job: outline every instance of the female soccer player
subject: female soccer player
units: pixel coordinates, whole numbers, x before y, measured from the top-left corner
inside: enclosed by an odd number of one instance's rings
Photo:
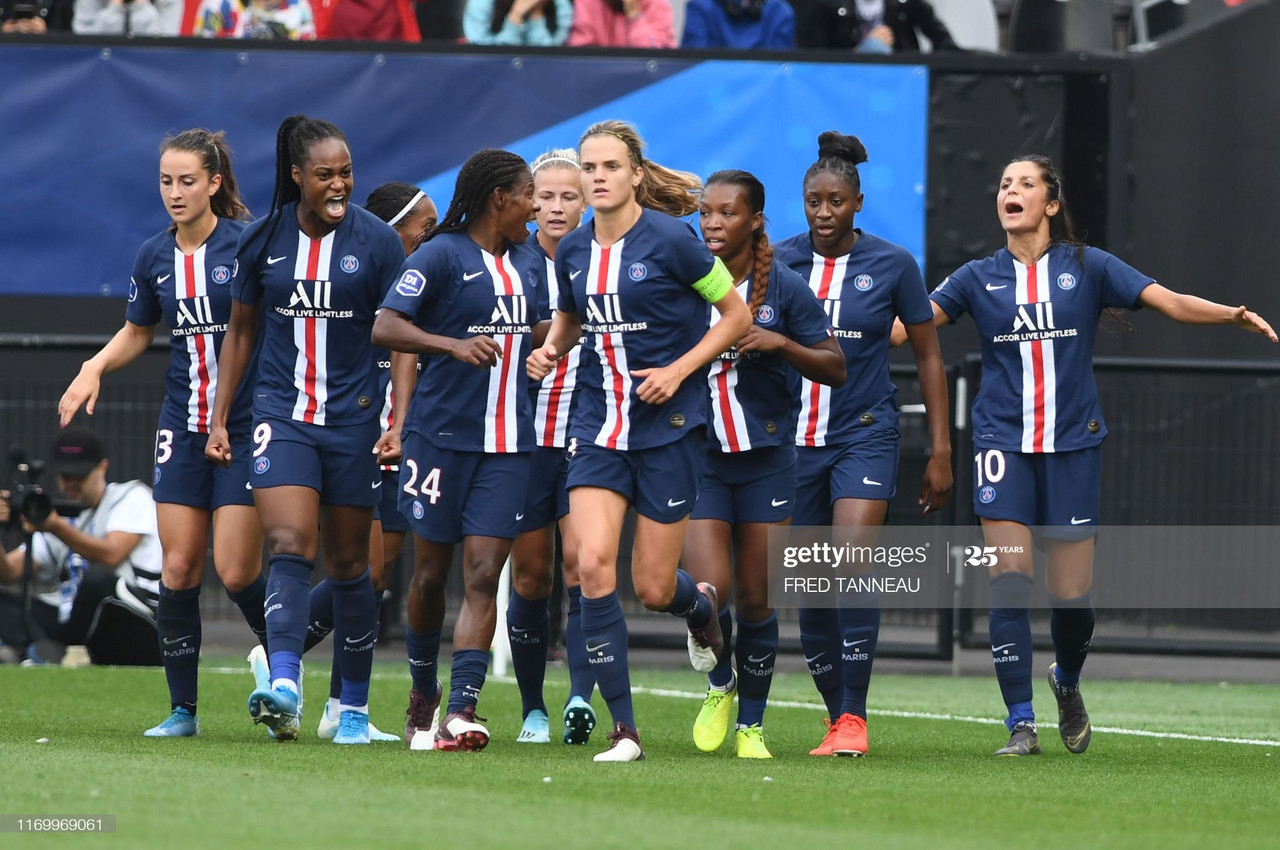
[[[771,758],[762,736],[762,724],[778,642],[777,618],[767,601],[767,534],[770,526],[788,524],[795,500],[796,450],[794,444],[796,408],[788,388],[790,366],[812,382],[839,387],[847,377],[844,354],[833,337],[825,312],[802,278],[775,260],[764,226],[765,189],[758,179],[747,171],[718,171],[708,178],[699,209],[701,234],[710,251],[724,262],[755,320],[747,334],[713,364],[709,377],[713,429],[707,448],[706,467],[684,547],[684,560],[695,579],[711,583],[725,600],[734,586],[739,629],[735,671],[730,648],[733,622],[727,602],[718,615],[726,652],[709,676],[709,691],[693,728],[694,743],[703,752],[713,752],[724,742],[735,692],[740,697],[735,740],[739,758]]]
[[[797,502],[792,521],[798,525],[832,525],[854,529],[858,545],[873,545],[896,487],[899,455],[896,391],[888,372],[889,334],[896,316],[903,319],[914,351],[933,442],[919,500],[926,514],[943,506],[953,487],[945,373],[920,269],[906,250],[853,226],[863,202],[857,166],[868,157],[858,138],[827,131],[819,136],[819,157],[804,176],[803,190],[809,230],[777,245],[778,259],[802,275],[823,305],[846,358],[849,380],[836,390],[805,379],[796,380],[800,409],[795,440],[798,449]],[[847,601],[840,610],[808,608],[800,611],[802,645],[810,671],[834,721],[814,755],[863,755],[867,752],[866,699],[880,625],[879,594],[869,592]]]
[[[1092,353],[1099,316],[1105,309],[1149,307],[1181,324],[1233,324],[1278,341],[1270,325],[1255,313],[1171,291],[1107,253],[1084,245],[1075,235],[1056,167],[1044,156],[1020,156],[1004,168],[996,198],[997,216],[1007,235],[1007,246],[988,258],[968,262],[937,287],[931,295],[935,325],[953,321],[969,311],[982,338],[983,382],[973,406],[975,456],[974,503],[988,545],[1005,547],[991,575],[990,637],[997,677],[1008,712],[1009,741],[995,755],[1021,756],[1041,753],[1032,705],[1032,643],[1028,609],[1033,582],[1032,526],[1036,526],[1047,553],[1047,588],[1051,598],[1051,633],[1056,655],[1047,677],[1058,704],[1060,738],[1071,753],[1083,753],[1090,743],[1091,726],[1078,686],[1096,620],[1091,598],[1094,541],[1100,516],[1101,444],[1106,434],[1092,372]],[[1021,550],[1023,557],[1003,553]]]
[[[589,126],[579,145],[583,189],[594,212],[593,222],[561,239],[555,262],[561,297],[547,341],[528,361],[529,376],[541,381],[586,331],[587,337],[579,370],[579,398],[569,430],[567,486],[570,499],[569,527],[578,549],[584,646],[614,721],[610,749],[595,756],[596,761],[631,761],[643,758],[632,707],[627,662],[627,631],[616,593],[616,562],[623,520],[629,504],[638,511],[631,573],[637,597],[650,610],[667,611],[685,619],[692,628],[704,673],[714,667],[723,652],[715,587],[697,584],[688,573],[677,568],[689,515],[696,500],[705,446],[705,378],[707,365],[742,336],[752,319],[728,272],[686,224],[664,213],[687,215],[696,209],[697,177],[664,168],[643,157],[641,140],[633,127],[618,120]],[[704,302],[713,303],[721,319],[708,330]]]
[[[379,437],[376,374],[370,335],[376,310],[405,254],[393,228],[349,201],[353,185],[351,156],[344,134],[332,124],[295,114],[282,122],[277,137],[275,188],[270,216],[246,228],[238,249],[231,318],[219,364],[222,380],[214,405],[206,456],[226,466],[234,456],[226,425],[258,337],[258,312],[265,312],[253,401],[252,488],[267,542],[271,567],[266,600],[271,689],[257,688],[249,698],[250,716],[268,726],[278,740],[296,739],[299,725],[298,672],[308,624],[310,578],[322,533],[326,565],[333,587],[334,640],[341,642],[342,695],[339,728],[333,740],[340,744],[369,744],[368,689],[376,624],[376,605],[368,567],[370,528],[382,481],[376,461],[400,454],[396,434]]]
[[[143,244],[135,260],[124,327],[93,357],[85,363],[59,403],[60,424],[65,427],[82,405],[93,415],[102,375],[135,361],[148,347],[162,318],[171,330],[171,364],[166,376],[166,395],[156,431],[154,485],[159,534],[164,555],[157,624],[172,706],[168,719],[143,733],[149,737],[184,737],[197,735],[197,671],[201,641],[199,597],[212,519],[214,564],[227,592],[261,642],[267,637],[263,613],[266,580],[261,573],[262,528],[252,508],[247,447],[251,422],[249,390],[240,394],[228,427],[239,454],[235,464],[225,469],[210,465],[202,454],[219,377],[217,360],[231,311],[230,289],[236,246],[249,213],[240,199],[224,134],[194,128],[164,139],[160,147],[160,193],[173,224]]]
[[[382,626],[382,599],[401,551],[408,526],[397,506],[399,464],[383,464],[381,495],[370,538],[369,566],[378,607],[378,632]],[[403,183],[386,183],[375,188],[366,199],[365,208],[392,226],[400,238],[406,256],[416,249],[438,218],[434,202],[415,186]],[[402,387],[412,387],[417,377],[417,358],[374,347],[378,376],[379,421],[382,432],[399,434],[408,402],[407,397],[395,397],[391,373],[397,368],[403,370],[395,383]],[[325,579],[312,588],[308,628],[304,652],[321,642],[333,629],[333,582]],[[342,644],[334,640],[329,699],[322,713],[317,733],[321,739],[330,740],[336,735],[340,721],[341,674],[340,667]],[[400,741],[398,736],[382,732],[370,722],[369,731],[371,741]]]
[[[568,496],[565,486],[567,431],[576,383],[580,349],[574,347],[540,383],[532,384],[536,449],[532,456],[527,502],[512,551],[513,585],[507,611],[507,625],[514,672],[521,690],[524,720],[518,741],[532,743],[550,741],[546,707],[542,695],[549,636],[548,600],[553,584],[555,522],[568,513]],[[557,308],[559,287],[554,274],[554,260],[560,240],[579,226],[585,208],[577,152],[569,148],[545,152],[532,162],[537,229],[530,244],[546,267],[550,310]],[[574,544],[567,523],[561,522],[565,583],[569,598],[566,645],[570,673],[570,694],[563,710],[563,741],[573,744],[586,744],[597,720],[589,701],[596,684],[581,641],[581,595]]]
[[[374,328],[374,342],[396,351],[429,355],[405,416],[399,504],[415,532],[416,564],[409,591],[407,645],[412,683],[405,736],[411,749],[479,751],[487,745],[490,733],[475,715],[496,623],[496,588],[524,510],[534,434],[529,382],[520,366],[533,348],[532,329],[546,309],[545,269],[534,252],[511,250],[528,239],[527,225],[537,210],[529,166],[517,155],[502,150],[483,150],[470,157],[460,170],[451,203],[444,217],[407,261],[393,290],[387,296]],[[437,670],[448,573],[457,541],[462,541],[465,596],[454,630],[451,686],[445,719],[435,728],[441,693]]]

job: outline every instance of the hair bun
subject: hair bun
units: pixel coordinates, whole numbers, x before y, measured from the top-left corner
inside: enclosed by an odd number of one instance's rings
[[[856,136],[845,135],[835,131],[825,131],[818,138],[818,159],[834,158],[846,161],[856,166],[868,160],[867,150]]]

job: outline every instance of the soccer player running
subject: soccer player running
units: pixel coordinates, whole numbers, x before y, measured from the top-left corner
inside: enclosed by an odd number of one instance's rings
[[[889,335],[896,316],[903,321],[914,352],[933,443],[918,502],[926,513],[943,507],[953,488],[946,379],[924,282],[914,258],[903,248],[855,227],[855,216],[864,206],[857,166],[868,158],[859,139],[830,131],[819,135],[818,160],[807,170],[802,187],[809,231],[778,243],[776,257],[802,276],[824,307],[847,361],[848,381],[840,388],[831,388],[797,375],[792,382],[800,404],[795,440],[798,455],[796,504],[792,522],[804,526],[832,525],[852,529],[856,546],[874,546],[895,490],[899,458],[897,391],[888,372]],[[811,755],[863,756],[867,752],[866,703],[880,626],[879,593],[867,590],[843,601],[840,609],[801,608],[801,639],[806,661],[831,718],[825,738]],[[860,574],[873,576],[869,566]]]
[[[586,333],[579,369],[578,401],[569,429],[567,486],[570,500],[569,527],[578,549],[584,647],[614,722],[610,748],[594,757],[597,762],[626,762],[644,758],[634,718],[627,661],[627,629],[616,593],[618,548],[626,509],[633,504],[638,514],[631,563],[635,594],[647,609],[672,613],[686,620],[695,635],[705,673],[714,667],[723,652],[715,587],[697,584],[678,564],[690,513],[696,500],[705,450],[705,368],[745,333],[752,319],[727,270],[686,223],[671,216],[693,213],[700,182],[696,176],[667,169],[645,158],[636,129],[622,121],[603,121],[588,128],[578,145],[583,189],[595,214],[592,222],[561,239],[555,261],[560,301],[546,342],[528,360],[529,377],[541,381]],[[713,304],[721,319],[708,330],[704,302]]]
[[[153,480],[158,529],[163,555],[157,623],[172,712],[163,722],[143,733],[149,737],[187,737],[197,735],[198,664],[201,641],[199,598],[212,521],[214,563],[220,579],[260,642],[267,638],[263,612],[266,582],[261,569],[262,528],[254,512],[249,483],[250,386],[240,392],[228,428],[238,451],[236,462],[226,469],[211,465],[202,454],[219,380],[217,360],[231,312],[231,285],[237,243],[249,214],[239,196],[228,149],[223,134],[193,128],[162,140],[158,184],[172,225],[141,245],[134,263],[124,327],[83,366],[58,403],[60,423],[64,428],[82,405],[93,415],[103,375],[135,361],[149,347],[161,319],[170,328],[171,360],[165,377],[166,393],[157,426]]]
[[[532,456],[527,499],[512,552],[513,584],[506,617],[513,667],[522,697],[523,724],[517,742],[542,743],[550,740],[547,710],[542,694],[550,629],[548,603],[553,584],[555,523],[560,520],[565,582],[569,598],[566,643],[570,680],[569,696],[562,711],[562,740],[568,744],[586,744],[597,720],[589,701],[596,684],[581,639],[581,593],[576,560],[577,551],[567,522],[562,521],[568,511],[568,494],[565,488],[567,432],[572,409],[581,349],[574,346],[541,382],[532,382],[536,447]],[[559,289],[553,265],[560,240],[579,226],[585,208],[577,152],[571,149],[555,149],[540,155],[531,165],[537,206],[535,238],[526,243],[545,265],[551,311],[557,308]]]
[[[1032,704],[1032,641],[1028,607],[1033,584],[1032,527],[1037,527],[1047,555],[1047,588],[1051,598],[1051,634],[1056,656],[1047,676],[1059,708],[1059,733],[1068,751],[1082,754],[1090,744],[1091,726],[1079,689],[1080,674],[1093,636],[1095,619],[1091,596],[1094,542],[1100,515],[1101,443],[1107,434],[1092,373],[1092,353],[1099,317],[1105,309],[1148,307],[1183,324],[1233,324],[1278,341],[1270,325],[1255,313],[1168,290],[1104,251],[1084,245],[1075,234],[1062,189],[1062,178],[1049,158],[1021,155],[1004,169],[996,197],[997,216],[1007,235],[1007,246],[988,258],[968,262],[931,293],[935,326],[954,321],[967,312],[973,315],[981,337],[983,380],[973,405],[974,463],[974,505],[988,545],[1005,547],[991,573],[990,639],[998,682],[1008,710],[1009,741],[995,755],[1021,756],[1041,753]]]
[[[739,701],[735,738],[736,752],[740,758],[771,758],[763,739],[762,725],[778,643],[777,616],[768,604],[767,529],[788,524],[795,501],[796,450],[794,440],[797,407],[789,390],[789,366],[811,381],[838,388],[846,379],[845,355],[834,338],[822,306],[800,276],[775,260],[765,229],[765,189],[757,178],[744,170],[714,172],[707,180],[699,208],[700,233],[711,252],[723,261],[755,320],[745,336],[714,362],[708,376],[713,428],[707,445],[706,466],[684,546],[684,561],[694,578],[714,585],[720,598],[727,600],[733,586],[739,628],[736,644],[732,641],[733,620],[728,603],[717,613],[726,651],[710,674],[708,694],[693,726],[694,744],[703,752],[714,752],[725,740],[735,693]]]
[[[248,701],[250,716],[269,727],[279,741],[296,739],[300,722],[299,667],[308,625],[310,578],[323,534],[325,563],[333,591],[334,640],[340,642],[341,702],[336,744],[369,744],[368,692],[376,625],[376,603],[368,565],[371,523],[381,484],[378,462],[399,456],[398,435],[379,435],[376,374],[370,335],[376,310],[405,255],[395,231],[374,215],[349,203],[354,182],[351,155],[343,132],[330,123],[297,115],[285,119],[278,129],[275,184],[270,216],[246,228],[238,249],[231,318],[218,366],[222,377],[214,405],[206,456],[227,466],[237,455],[226,429],[256,341],[262,336],[253,403],[252,485],[255,503],[266,537],[271,568],[265,601],[271,687],[255,689]]]
[[[529,165],[515,153],[489,149],[473,154],[460,169],[449,209],[404,266],[374,325],[374,342],[396,351],[429,355],[405,416],[398,505],[415,532],[416,563],[408,598],[407,651],[412,679],[405,736],[410,749],[482,751],[490,735],[475,711],[486,674],[496,622],[496,589],[524,510],[534,437],[530,385],[521,364],[533,348],[533,327],[546,310],[545,267],[535,252],[512,250],[528,238],[527,224],[537,211]],[[448,576],[457,542],[462,541],[465,596],[454,628],[451,685],[444,721],[436,722],[442,691],[437,675]]]

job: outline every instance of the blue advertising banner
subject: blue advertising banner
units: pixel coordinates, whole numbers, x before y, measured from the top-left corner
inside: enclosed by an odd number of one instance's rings
[[[0,52],[0,78],[11,82],[0,93],[0,175],[8,195],[0,215],[0,295],[125,296],[136,247],[168,224],[158,193],[158,145],[165,135],[198,125],[227,132],[242,193],[256,215],[266,213],[272,191],[276,128],[286,115],[301,112],[336,123],[349,137],[357,179],[356,201],[388,179],[419,183],[445,209],[458,168],[473,151],[501,146],[531,159],[550,147],[574,146],[588,123],[610,117],[636,123],[654,161],[705,176],[720,168],[744,168],[757,174],[767,187],[770,233],[777,240],[806,229],[800,183],[816,154],[816,136],[828,128],[859,135],[871,156],[860,169],[866,201],[856,225],[906,247],[923,264],[927,70],[919,66],[593,57],[247,50],[159,46],[117,47],[6,45]]]

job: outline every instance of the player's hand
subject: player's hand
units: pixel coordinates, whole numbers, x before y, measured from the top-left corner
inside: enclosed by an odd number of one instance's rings
[[[402,454],[402,447],[400,433],[395,430],[384,432],[375,444],[373,451],[377,456],[380,464],[391,464],[400,461]]]
[[[787,338],[781,334],[761,328],[761,327],[753,323],[737,344],[737,349],[740,353],[759,352],[764,353],[780,351],[786,346]]]
[[[232,458],[231,446],[229,436],[225,427],[215,426],[210,427],[210,433],[205,450],[205,455],[208,460],[225,468],[230,466]]]
[[[87,413],[93,415],[100,389],[100,375],[91,369],[83,367],[64,393],[59,402],[58,409],[60,427],[66,427],[80,407],[84,406]]]
[[[532,381],[541,381],[551,372],[560,356],[549,343],[532,351],[526,362],[526,374]]]
[[[922,506],[924,515],[941,509],[949,499],[952,493],[954,483],[949,456],[934,454],[930,458],[923,477],[922,488],[918,504]]]
[[[6,490],[0,490],[0,525],[6,524],[10,520],[11,514],[9,504],[10,492]]]
[[[487,336],[478,336],[456,341],[450,351],[450,355],[462,362],[481,368],[491,368],[496,366],[502,355],[501,346],[494,340]]]
[[[651,404],[661,404],[670,400],[678,390],[682,383],[685,376],[681,374],[678,368],[673,364],[664,367],[634,370],[630,371],[631,377],[644,379],[637,391],[637,396],[641,401]]]
[[[1279,341],[1276,333],[1267,322],[1254,312],[1247,310],[1245,306],[1241,305],[1233,312],[1232,319],[1234,323],[1247,331],[1265,335],[1273,342]]]

